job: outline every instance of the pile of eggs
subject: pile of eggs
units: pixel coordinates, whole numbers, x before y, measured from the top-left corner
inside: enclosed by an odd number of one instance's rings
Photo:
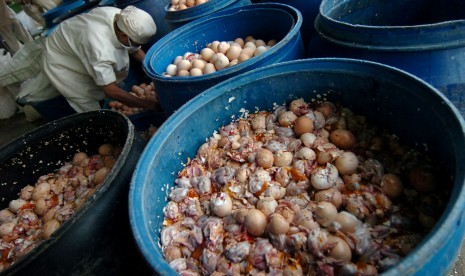
[[[156,96],[155,88],[153,82],[149,83],[151,84],[142,83],[139,85],[134,85],[132,86],[130,94],[143,99],[147,96]],[[141,108],[130,107],[118,101],[114,100],[108,103],[108,106],[111,110],[116,111],[125,115],[128,116],[132,115],[145,111],[145,109]]]
[[[194,7],[202,4],[206,2],[208,2],[208,0],[171,0],[171,3],[169,9],[168,7],[168,11],[179,11]]]
[[[168,65],[165,72],[161,75],[168,77],[177,76],[199,76],[212,73],[238,64],[261,54],[265,52],[278,42],[274,39],[270,40],[266,42],[261,39],[256,39],[252,36],[247,36],[245,39],[237,38],[233,41],[214,41],[210,43],[198,53],[187,52],[182,56],[178,56],[174,59],[173,63]]]
[[[121,150],[110,144],[102,144],[98,150],[98,154],[90,155],[84,152],[79,152],[74,155],[72,161],[66,163],[55,172],[40,176],[34,185],[28,185],[22,188],[17,199],[10,201],[8,207],[0,211],[0,272],[8,268],[19,259],[34,248],[43,240],[47,239],[84,204],[88,197],[92,195],[100,184],[104,181],[116,162]]]
[[[177,11],[182,10],[202,4],[209,1],[207,0],[171,0],[171,3],[169,9],[168,7],[168,11]]]

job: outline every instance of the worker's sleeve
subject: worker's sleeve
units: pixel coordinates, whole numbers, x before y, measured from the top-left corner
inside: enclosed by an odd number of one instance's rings
[[[109,40],[104,37],[96,35],[89,34],[89,40],[81,44],[83,55],[83,62],[86,68],[86,69],[97,85],[101,86],[110,84],[116,81],[116,76],[114,71],[114,67],[116,62],[115,57],[115,52],[114,47],[111,46]]]
[[[116,81],[116,77],[114,71],[113,66],[107,62],[103,61],[99,61],[101,62],[96,62],[92,67],[94,72],[94,76],[93,77],[97,85],[101,86],[110,84]]]

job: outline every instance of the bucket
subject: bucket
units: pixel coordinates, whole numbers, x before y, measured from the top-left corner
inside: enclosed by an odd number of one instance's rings
[[[62,16],[64,16],[72,10],[73,10],[86,4],[86,1],[82,0],[78,0],[74,1],[69,1],[58,6],[52,9],[45,12],[42,16],[44,17],[45,23],[45,28],[50,29],[56,25],[60,23],[57,19]]]
[[[114,4],[117,8],[124,9],[127,5],[132,5],[136,7],[145,11],[152,16],[157,28],[155,36],[148,41],[142,48],[146,51],[157,41],[164,36],[169,33],[168,25],[165,19],[165,15],[166,13],[165,8],[171,0],[114,0]]]
[[[41,175],[52,173],[72,159],[75,153],[83,151],[91,155],[97,153],[100,145],[107,142],[122,147],[122,151],[110,173],[84,205],[49,238],[41,243],[23,258],[1,273],[5,275],[112,275],[141,273],[148,267],[138,252],[130,230],[128,214],[128,200],[129,182],[136,164],[145,144],[137,134],[129,119],[117,112],[101,110],[77,114],[44,125],[18,138],[0,149],[0,205],[1,209],[7,207],[10,201],[18,198],[19,191],[28,184],[35,183]]]
[[[319,12],[319,7],[322,0],[256,0],[255,3],[264,3],[273,2],[285,4],[292,6],[299,10],[302,14],[303,22],[301,28],[301,33],[303,42],[305,48],[307,48],[310,40],[316,32],[314,28],[314,21],[317,16]]]
[[[291,6],[273,3],[256,4],[233,8],[218,12],[205,18],[193,21],[175,30],[160,40],[150,48],[143,62],[143,67],[147,74],[152,79],[160,99],[160,103],[165,113],[169,115],[186,102],[201,92],[222,81],[255,68],[283,61],[298,59],[304,57],[304,49],[300,33],[300,27],[302,23],[302,18],[300,12]],[[162,75],[168,65],[172,63],[176,56],[183,55],[187,52],[198,52],[209,43],[215,41],[227,41],[246,37],[250,35],[264,40],[277,39],[279,42],[269,50],[258,56],[236,65],[211,74],[193,77],[174,77],[168,78]]]
[[[443,2],[410,0],[406,1],[399,0],[393,1],[373,0],[355,0],[333,1],[325,0],[321,2],[320,13],[315,22],[315,27],[319,34],[314,36],[308,48],[310,57],[327,57],[332,56],[364,59],[384,63],[407,71],[430,83],[448,97],[460,111],[465,116],[465,2],[457,0],[451,0]]]
[[[165,19],[169,27],[169,31],[172,31],[185,24],[192,21],[206,16],[225,9],[251,4],[251,0],[210,0],[202,4],[182,10],[176,11],[168,11],[170,4],[165,7],[166,11],[166,15]]]
[[[182,107],[165,122],[145,148],[134,173],[131,183],[129,198],[130,222],[137,243],[148,264],[161,275],[174,275],[173,271],[163,257],[160,245],[160,233],[164,220],[164,208],[167,203],[167,197],[179,171],[183,169],[186,159],[194,157],[199,147],[220,127],[243,115],[244,110],[271,110],[275,106],[301,97],[305,99],[322,99],[338,103],[349,108],[356,114],[364,115],[374,124],[394,133],[406,145],[423,145],[444,171],[443,188],[451,187],[450,198],[446,208],[436,225],[421,243],[396,265],[382,275],[444,275],[451,268],[460,248],[464,234],[465,225],[462,221],[465,216],[465,172],[462,168],[465,158],[463,151],[465,147],[465,123],[458,111],[444,95],[417,77],[393,67],[367,61],[334,58],[301,60],[281,63],[254,70],[227,80],[201,93]],[[441,140],[436,137],[441,132]]]

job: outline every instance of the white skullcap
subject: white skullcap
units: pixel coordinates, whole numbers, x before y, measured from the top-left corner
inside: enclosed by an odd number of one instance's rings
[[[155,23],[150,15],[146,12],[133,6],[128,6],[122,10],[120,14],[116,14],[115,17],[117,24],[118,28],[123,32],[128,35],[131,40],[139,44],[143,44],[147,43],[152,36],[156,34],[156,27]]]

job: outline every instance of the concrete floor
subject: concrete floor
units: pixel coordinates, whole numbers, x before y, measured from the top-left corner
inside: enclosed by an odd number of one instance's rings
[[[18,137],[46,123],[43,119],[35,120],[37,121],[31,122],[27,121],[24,113],[17,113],[11,117],[7,119],[0,120],[0,150],[4,146]],[[465,276],[465,262],[464,258],[465,254],[465,245],[463,245],[460,254],[455,263],[454,267],[449,274],[449,276]]]
[[[19,113],[19,112],[7,119],[0,120],[0,148],[10,142],[14,140],[18,137],[46,123],[42,118],[33,122],[26,121],[26,117],[23,112]]]

